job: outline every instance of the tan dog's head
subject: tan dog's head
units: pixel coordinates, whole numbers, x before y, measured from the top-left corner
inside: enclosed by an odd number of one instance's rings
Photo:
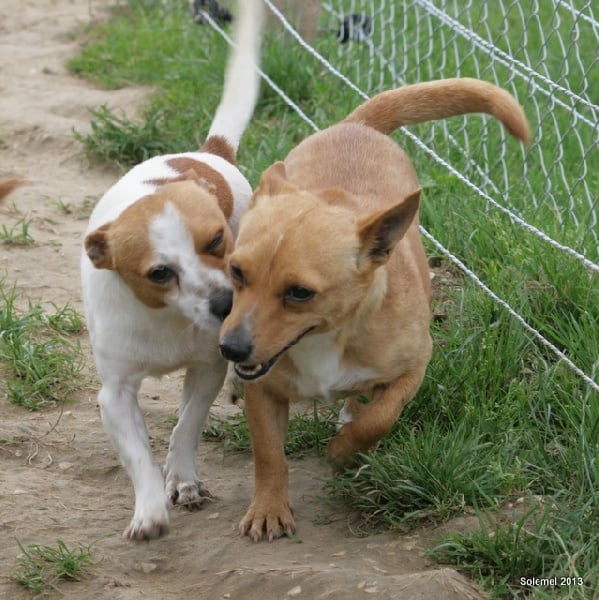
[[[356,217],[347,207],[351,199],[342,189],[326,190],[319,195],[328,199],[327,203],[317,196],[301,190],[286,180],[284,163],[277,163],[264,173],[250,209],[243,217],[235,250],[229,259],[229,268],[234,287],[233,306],[221,329],[220,349],[225,358],[236,363],[236,372],[243,379],[252,380],[267,374],[280,356],[304,337],[314,333],[320,333],[341,327],[358,312],[367,299],[383,300],[386,290],[385,265],[391,253],[414,219],[419,207],[419,191],[388,209]]]
[[[117,273],[141,303],[153,309],[172,307],[195,324],[205,325],[211,321],[215,327],[229,312],[232,294],[230,282],[225,272],[227,258],[233,247],[233,237],[223,210],[209,186],[199,180],[185,179],[161,185],[154,193],[139,200],[122,212],[116,220],[105,224],[88,234],[84,242],[87,255],[96,268],[112,270]]]

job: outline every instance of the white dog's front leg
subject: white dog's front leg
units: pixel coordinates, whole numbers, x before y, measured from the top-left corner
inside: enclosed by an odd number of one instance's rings
[[[153,461],[148,434],[137,400],[137,394],[141,381],[141,377],[105,381],[98,398],[103,423],[133,483],[135,494],[135,510],[133,518],[122,535],[127,538],[137,540],[153,539],[168,533],[168,500],[164,492],[164,484],[159,466]]]
[[[186,373],[178,422],[172,433],[165,467],[166,487],[166,494],[174,504],[184,505],[191,509],[198,509],[206,498],[212,496],[198,476],[196,468],[196,456],[199,437],[208,412],[223,384],[227,364],[223,361],[210,366],[203,364],[189,367]]]

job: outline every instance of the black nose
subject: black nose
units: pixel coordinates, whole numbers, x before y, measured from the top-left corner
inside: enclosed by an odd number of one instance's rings
[[[212,294],[209,301],[209,309],[211,313],[220,320],[223,321],[231,311],[233,294],[231,290],[222,289]]]
[[[220,341],[219,346],[222,356],[227,360],[238,363],[246,362],[250,357],[253,350],[253,346],[250,339],[244,332],[237,330],[233,330],[225,335]]]

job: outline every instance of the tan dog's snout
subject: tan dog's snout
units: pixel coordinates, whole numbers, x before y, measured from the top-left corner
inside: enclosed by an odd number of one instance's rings
[[[242,325],[224,334],[220,341],[219,346],[221,354],[226,360],[237,363],[243,363],[249,360],[253,351],[253,345],[250,334],[246,327]]]

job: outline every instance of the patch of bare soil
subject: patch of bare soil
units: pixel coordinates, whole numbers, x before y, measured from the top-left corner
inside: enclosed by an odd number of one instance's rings
[[[237,535],[237,525],[249,502],[252,488],[252,463],[250,455],[226,455],[212,444],[201,444],[201,472],[216,499],[200,512],[173,511],[169,536],[149,543],[132,543],[119,537],[133,513],[133,490],[103,430],[95,400],[97,389],[92,360],[83,335],[88,360],[87,375],[91,382],[62,413],[57,408],[32,414],[0,398],[0,462],[1,476],[0,499],[0,598],[27,598],[31,595],[8,578],[19,552],[15,538],[26,544],[55,544],[59,538],[69,546],[99,541],[93,549],[94,569],[82,582],[61,584],[60,590],[65,598],[178,598],[185,594],[197,598],[360,598],[481,598],[480,593],[461,575],[428,562],[420,551],[436,534],[428,529],[405,536],[389,534],[360,538],[350,532],[351,515],[323,501],[322,481],[330,476],[328,466],[317,458],[291,462],[291,496],[295,504],[299,538],[255,545]],[[102,16],[109,0],[28,0],[5,4],[0,14],[0,178],[24,176],[29,184],[16,190],[0,207],[0,223],[10,228],[25,216],[36,245],[27,247],[0,246],[0,275],[9,284],[16,282],[25,297],[61,305],[68,303],[81,311],[78,261],[85,221],[78,214],[86,201],[95,200],[117,179],[117,172],[87,165],[72,137],[72,129],[88,130],[89,108],[105,103],[133,112],[145,96],[145,90],[102,91],[68,75],[63,63],[78,50],[72,32]],[[140,398],[158,460],[163,462],[182,381],[180,373],[159,381],[146,381]],[[230,407],[214,407],[214,411],[236,410]]]

